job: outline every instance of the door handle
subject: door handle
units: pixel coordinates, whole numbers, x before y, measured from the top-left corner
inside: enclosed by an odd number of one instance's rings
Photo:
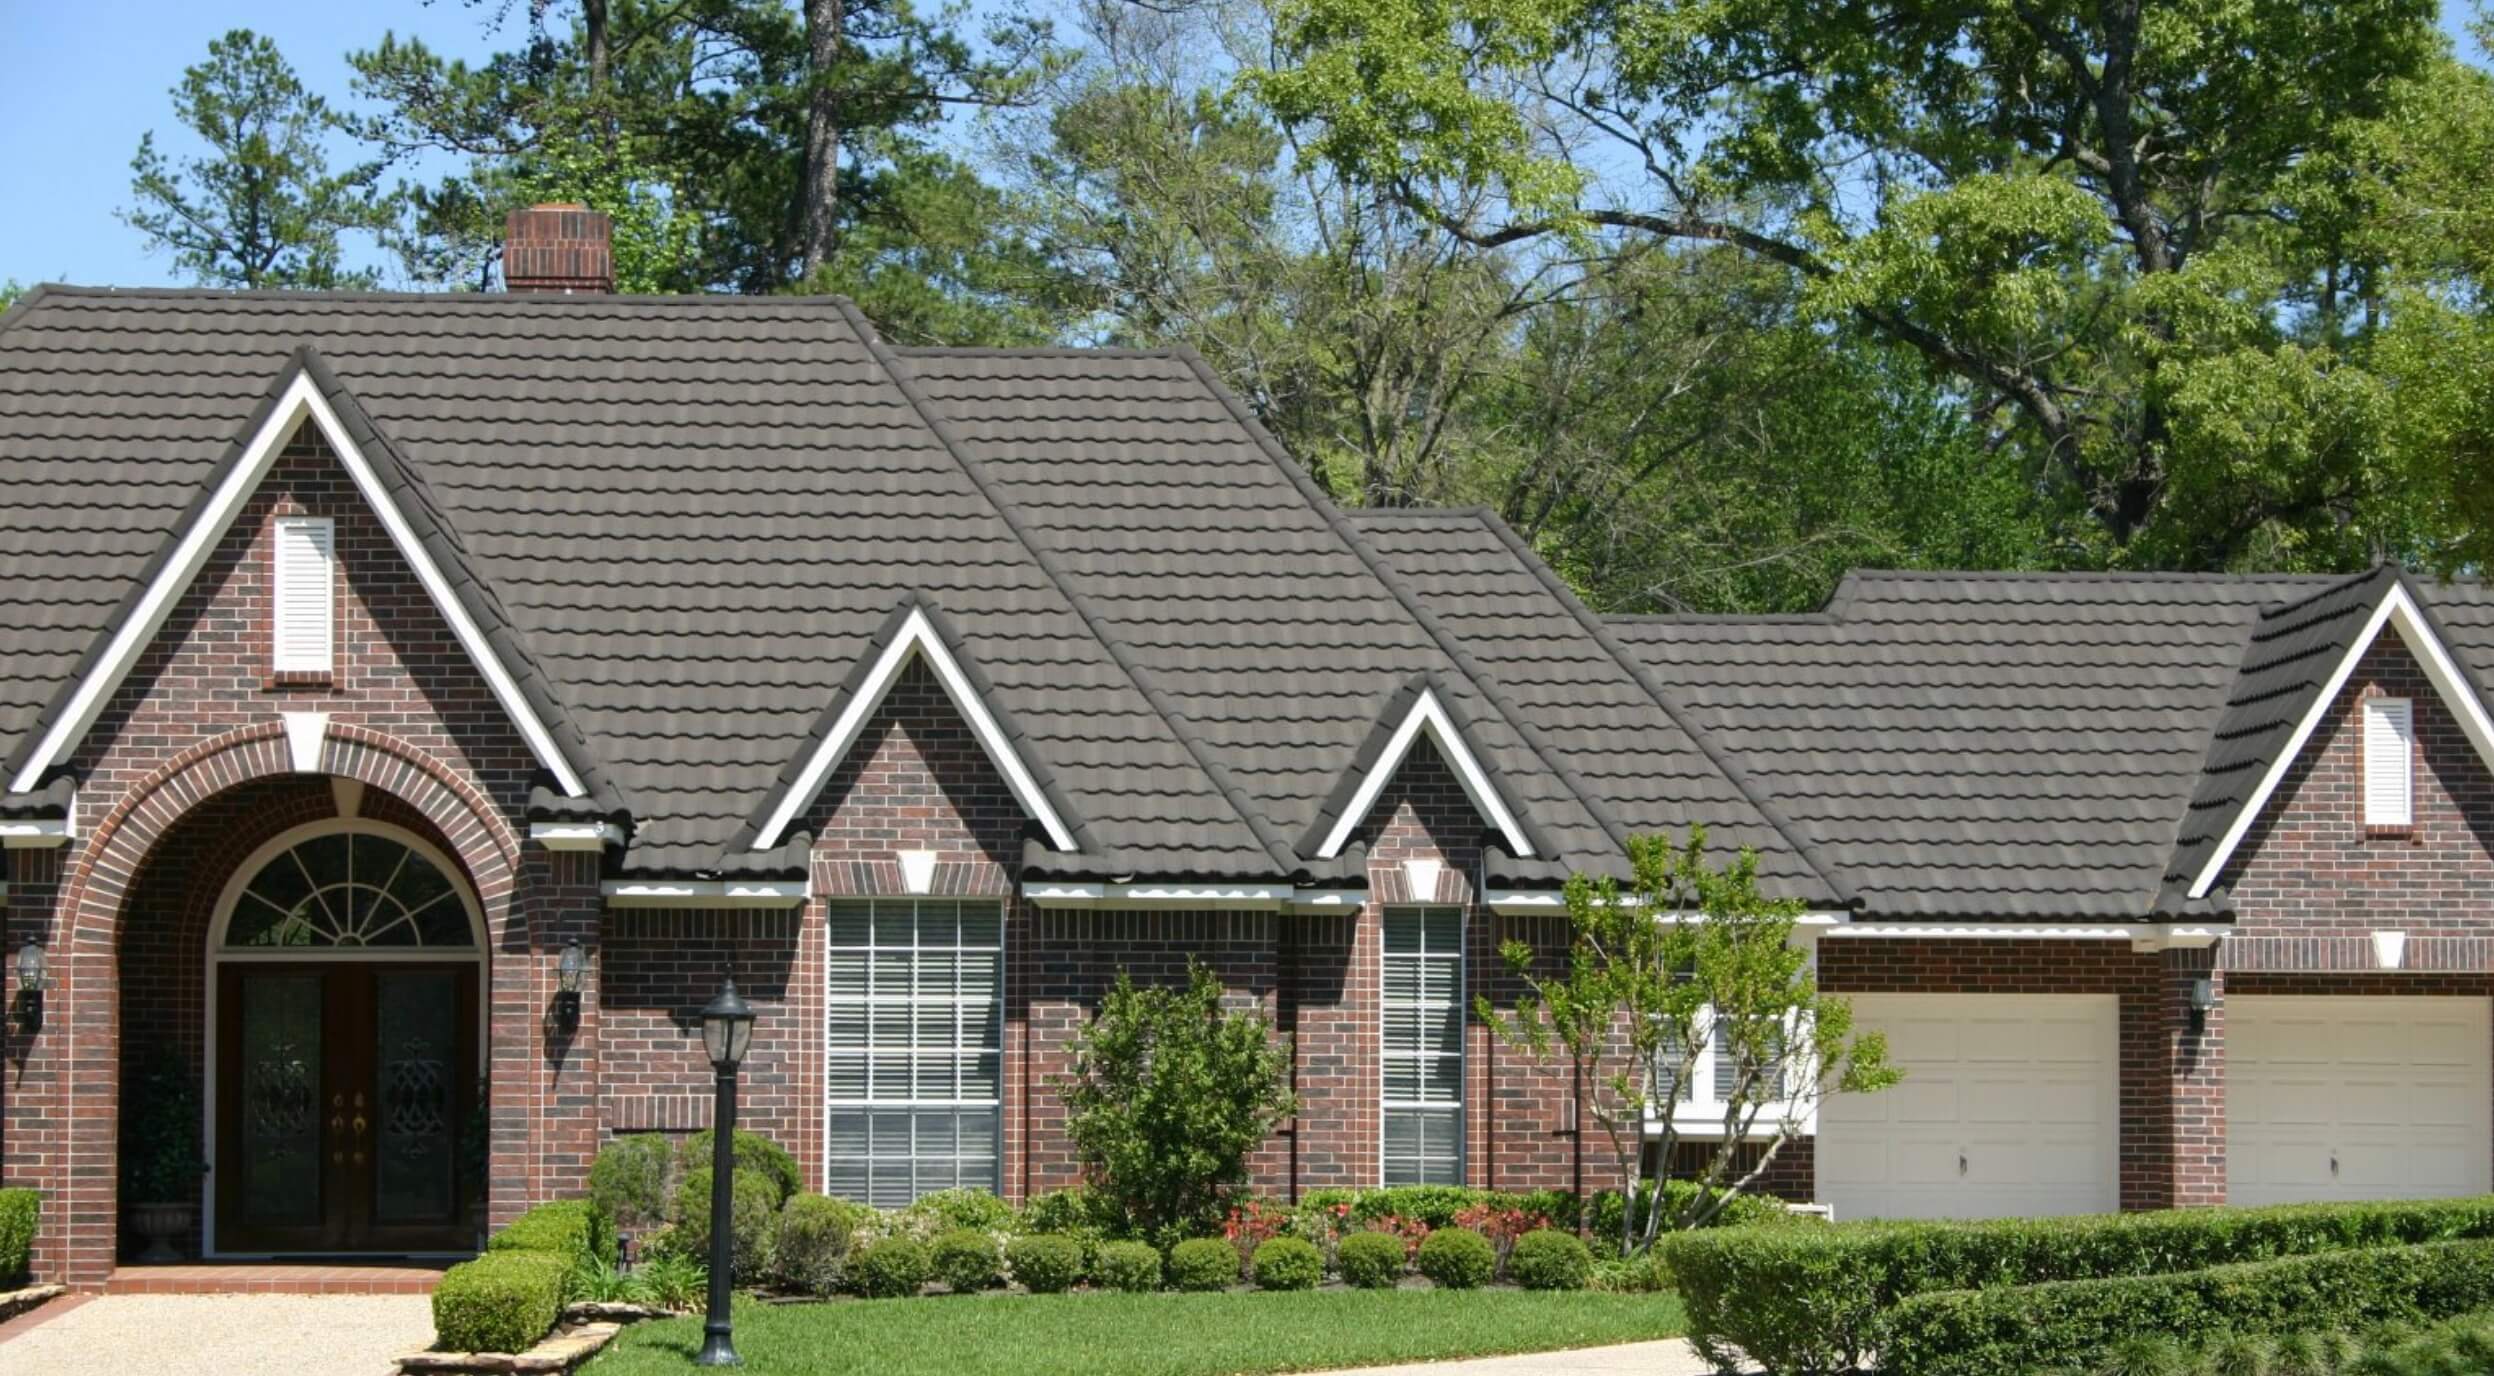
[[[2336,1152],[2332,1151],[2329,1156],[2328,1165],[2330,1175],[2333,1179],[2337,1178],[2340,1172],[2340,1162]]]
[[[1968,1174],[1969,1168],[1969,1159],[1967,1154],[1962,1148],[1957,1155],[1957,1172],[1962,1177]]]

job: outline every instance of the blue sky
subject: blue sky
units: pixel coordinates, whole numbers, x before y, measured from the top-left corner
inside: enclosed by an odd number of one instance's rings
[[[166,92],[216,35],[239,24],[273,37],[309,87],[343,103],[349,86],[345,52],[372,44],[388,29],[421,37],[438,51],[476,59],[496,47],[480,17],[494,8],[447,0],[264,0],[232,7],[209,0],[0,0],[0,170],[11,192],[0,207],[0,278],[157,286],[176,280],[169,260],[147,253],[139,236],[114,216],[128,202],[129,160],[145,130],[177,134]],[[2444,0],[2445,25],[2458,34],[2469,12],[2467,0]]]

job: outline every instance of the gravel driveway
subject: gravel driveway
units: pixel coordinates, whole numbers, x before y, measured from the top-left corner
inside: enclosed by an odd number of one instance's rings
[[[420,1296],[105,1295],[82,1304],[0,1343],[0,1371],[67,1376],[222,1376],[261,1371],[343,1376],[389,1376],[395,1356],[430,1345],[432,1333],[429,1299]]]

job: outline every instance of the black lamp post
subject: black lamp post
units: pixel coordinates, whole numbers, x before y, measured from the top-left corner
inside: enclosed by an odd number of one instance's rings
[[[750,1045],[754,1015],[729,978],[702,1012],[702,1037],[716,1075],[709,1287],[704,1344],[695,1361],[700,1366],[739,1366],[741,1361],[733,1346],[730,1312],[733,1254],[732,1210],[737,1073]]]

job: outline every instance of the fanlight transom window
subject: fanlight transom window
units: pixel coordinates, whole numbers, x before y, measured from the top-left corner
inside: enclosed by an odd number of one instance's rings
[[[418,947],[474,949],[474,937],[467,908],[455,882],[421,852],[387,835],[337,831],[303,840],[264,863],[243,888],[228,924],[225,941],[227,948],[303,948]]]

